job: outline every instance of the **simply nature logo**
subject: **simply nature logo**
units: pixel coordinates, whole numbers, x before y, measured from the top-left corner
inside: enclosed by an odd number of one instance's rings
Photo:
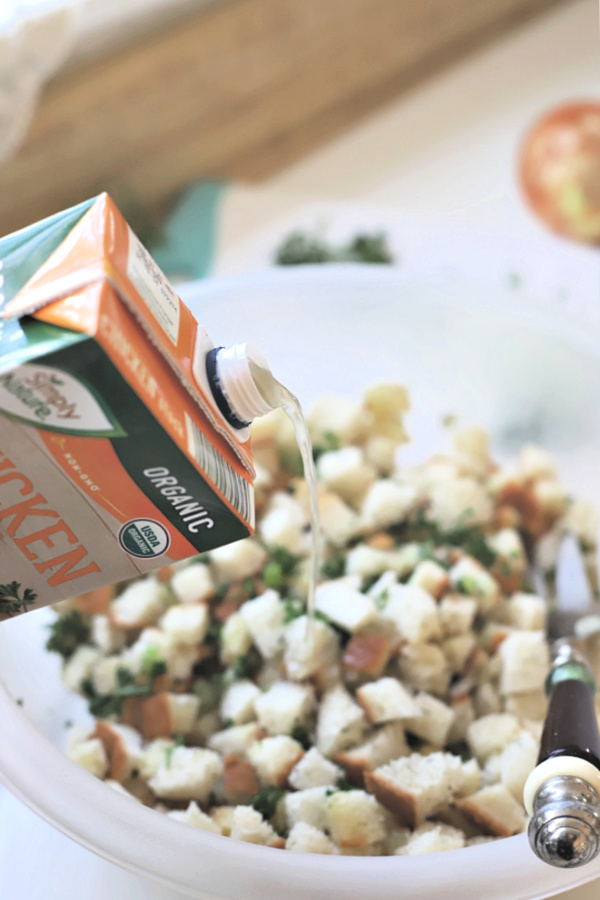
[[[103,399],[95,395],[86,384],[69,373],[52,367],[35,364],[26,364],[0,375],[0,411],[12,417],[48,430],[93,436],[116,437],[125,433]]]

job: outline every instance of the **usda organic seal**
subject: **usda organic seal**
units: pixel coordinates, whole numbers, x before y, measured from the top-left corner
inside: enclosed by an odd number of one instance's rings
[[[119,533],[119,543],[128,554],[140,558],[157,557],[165,553],[170,544],[170,536],[168,530],[160,523],[152,519],[139,518],[125,523]]]

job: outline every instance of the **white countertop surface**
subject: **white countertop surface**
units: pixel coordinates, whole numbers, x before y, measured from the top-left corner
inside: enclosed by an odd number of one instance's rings
[[[280,237],[297,224],[313,225],[326,218],[334,235],[362,223],[375,227],[379,222],[390,231],[405,265],[443,265],[469,273],[473,266],[495,279],[517,270],[538,293],[546,292],[552,302],[572,303],[593,315],[600,287],[596,252],[574,246],[546,233],[524,208],[516,188],[513,162],[520,137],[534,118],[550,106],[566,100],[599,96],[598,10],[596,0],[576,0],[446,72],[408,94],[358,128],[259,188],[232,188],[225,200],[218,249],[217,272],[238,272],[266,265]],[[60,835],[2,788],[0,792],[0,896],[5,900],[176,900],[176,895],[116,868]],[[564,900],[596,900],[600,887],[599,882],[558,896]],[[444,252],[435,252],[438,238]]]

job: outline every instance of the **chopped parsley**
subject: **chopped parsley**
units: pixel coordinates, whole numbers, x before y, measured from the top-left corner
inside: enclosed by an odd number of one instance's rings
[[[340,449],[340,441],[337,435],[331,431],[324,431],[321,440],[317,443],[313,443],[312,451],[313,453],[313,458],[315,462],[325,453]]]
[[[231,667],[231,674],[235,680],[247,679],[252,677],[261,664],[261,659],[256,650],[252,649],[247,653],[238,657]]]
[[[127,698],[134,697],[150,696],[153,692],[152,684],[140,684],[136,682],[134,674],[125,667],[119,667],[116,672],[116,680],[117,684],[113,692],[109,694],[99,694],[92,679],[88,677],[82,681],[80,687],[82,693],[87,699],[90,713],[97,718],[106,718],[113,715],[121,715],[123,703]]]
[[[336,786],[338,790],[343,791],[350,791],[356,789],[354,785],[349,782],[343,777],[338,777],[336,780]]]
[[[278,805],[285,792],[281,789],[274,786],[260,788],[258,792],[250,799],[250,805],[258,812],[262,815],[265,820],[271,819],[275,813]]]
[[[284,575],[282,567],[279,562],[272,560],[265,567],[262,574],[262,579],[265,587],[277,590],[283,584]]]
[[[46,650],[58,653],[67,661],[81,645],[89,642],[91,638],[91,629],[78,610],[72,610],[59,618],[49,626],[50,636],[46,643]]]
[[[309,750],[313,745],[313,744],[309,730],[304,726],[295,726],[291,733],[291,737],[299,743],[300,743],[304,750]]]
[[[177,735],[175,737],[173,745],[165,747],[165,765],[168,770],[171,767],[172,757],[175,749],[185,745],[185,739],[183,735]]]
[[[291,594],[283,598],[284,612],[284,623],[288,624],[295,619],[305,615],[305,605],[303,600],[295,595]]]
[[[324,578],[331,579],[341,578],[344,575],[346,562],[344,554],[340,553],[334,556],[322,564],[321,569],[321,574]]]

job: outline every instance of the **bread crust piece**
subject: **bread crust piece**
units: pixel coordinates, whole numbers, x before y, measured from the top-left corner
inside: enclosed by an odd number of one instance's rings
[[[381,804],[395,814],[399,822],[413,829],[419,826],[424,818],[419,815],[417,799],[407,791],[403,791],[383,776],[375,772],[364,772],[364,779],[367,790],[375,796]]]
[[[470,817],[485,834],[501,837],[509,837],[522,831],[525,824],[526,818],[524,810],[504,785],[497,784],[485,788],[467,797],[457,800],[456,807]]]

